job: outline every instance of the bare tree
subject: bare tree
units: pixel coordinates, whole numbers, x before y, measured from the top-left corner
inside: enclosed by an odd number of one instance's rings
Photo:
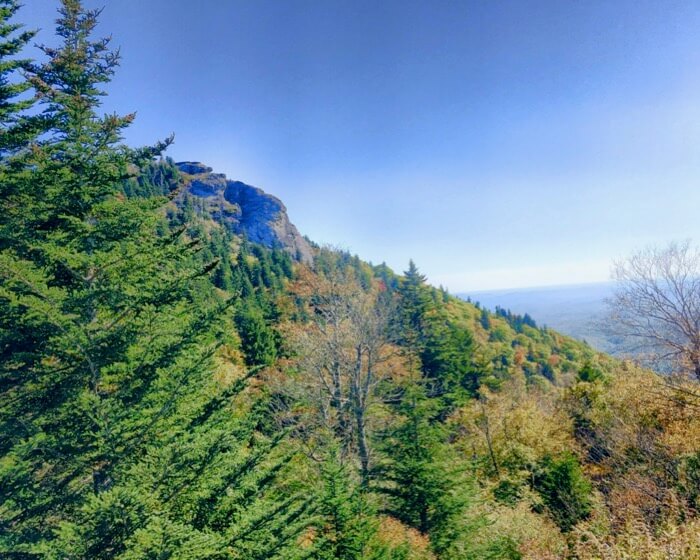
[[[290,338],[296,352],[305,395],[312,400],[320,421],[335,434],[346,450],[356,450],[362,475],[365,480],[370,471],[371,453],[369,442],[368,410],[378,399],[377,390],[380,384],[389,377],[393,353],[387,332],[392,305],[380,292],[376,285],[364,290],[352,277],[333,270],[324,276],[311,276],[303,280],[308,284],[302,291],[306,296],[311,320],[301,329],[297,329]]]
[[[617,289],[609,302],[609,327],[611,331],[625,338],[630,344],[630,349],[662,372],[687,373],[700,380],[700,250],[687,241],[682,243],[672,243],[662,248],[647,248],[615,264],[613,277],[617,282]]]

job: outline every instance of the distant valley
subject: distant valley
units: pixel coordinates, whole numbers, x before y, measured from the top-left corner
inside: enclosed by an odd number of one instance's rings
[[[493,310],[498,306],[521,315],[527,313],[541,326],[546,326],[577,339],[585,341],[595,348],[605,352],[614,353],[618,347],[615,340],[604,333],[603,324],[606,308],[605,300],[612,295],[614,283],[609,282],[587,284],[473,292],[457,294],[459,297],[481,303],[482,307]]]

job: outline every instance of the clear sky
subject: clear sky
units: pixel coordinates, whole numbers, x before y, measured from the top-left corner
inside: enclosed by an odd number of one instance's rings
[[[646,244],[700,236],[700,3],[696,0],[411,1],[194,0],[87,0],[88,7],[105,6],[99,29],[121,47],[123,61],[104,106],[110,110],[139,112],[126,140],[139,145],[175,132],[172,158],[203,161],[234,178],[253,184],[281,198],[299,229],[316,241],[342,247],[376,263],[384,261],[400,272],[411,256],[432,282],[459,291],[606,280],[612,260]],[[38,40],[51,43],[57,0],[25,0],[19,20],[43,28]]]

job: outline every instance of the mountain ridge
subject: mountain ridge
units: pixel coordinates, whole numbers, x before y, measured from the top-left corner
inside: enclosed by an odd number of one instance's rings
[[[269,248],[280,248],[285,250],[297,261],[309,264],[313,261],[313,251],[311,246],[289,219],[285,205],[281,200],[259,188],[237,180],[229,180],[225,174],[214,172],[212,168],[200,162],[182,161],[174,164],[182,174],[185,183],[183,192],[206,202],[205,209],[214,220],[223,224],[234,233],[245,236],[249,241],[263,245]]]

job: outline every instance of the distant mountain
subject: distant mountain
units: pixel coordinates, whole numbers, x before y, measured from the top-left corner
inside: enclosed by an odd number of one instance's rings
[[[482,291],[457,294],[461,298],[479,302],[483,307],[492,310],[498,306],[518,314],[528,314],[534,318],[538,325],[550,327],[562,333],[587,342],[595,348],[605,352],[614,353],[618,346],[617,342],[605,334],[602,323],[605,317],[605,301],[612,293],[615,283],[609,282],[587,284],[492,291]]]

